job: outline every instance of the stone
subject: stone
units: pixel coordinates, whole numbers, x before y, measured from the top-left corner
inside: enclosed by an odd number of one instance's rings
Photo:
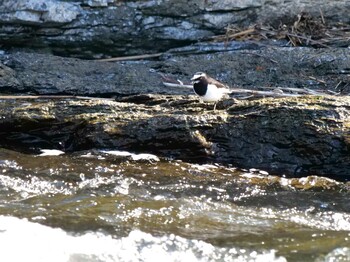
[[[167,88],[163,86],[161,74],[165,74],[171,78],[180,80],[188,84],[194,73],[198,71],[204,71],[232,87],[242,87],[250,89],[273,86],[277,87],[304,88],[321,90],[330,90],[336,93],[349,94],[350,90],[348,75],[350,66],[350,49],[344,49],[281,48],[247,45],[241,50],[235,50],[236,46],[211,45],[198,45],[192,48],[177,49],[162,56],[156,60],[119,62],[114,63],[61,57],[50,55],[20,52],[0,55],[0,62],[8,71],[6,80],[0,77],[0,89],[15,93],[26,92],[30,94],[60,94],[106,96],[125,96],[139,94],[159,94],[180,95],[192,94],[193,90],[184,88]],[[228,52],[231,47],[234,52]]]
[[[205,10],[210,12],[215,11],[215,12],[222,11],[226,11],[243,10],[248,8],[261,7],[265,4],[265,1],[261,0],[240,0],[236,1],[226,0],[210,0],[206,1],[202,1],[203,4],[202,4],[201,8]]]
[[[0,15],[0,21],[10,23],[38,25],[57,23],[59,24],[72,22],[78,15],[81,12],[79,6],[71,3],[64,2],[52,0],[20,0],[16,1],[4,0],[0,9],[2,9],[2,15]]]
[[[349,23],[349,16],[350,2],[346,0],[332,1],[313,0],[309,1],[284,1],[280,0],[266,1],[242,0],[238,1],[196,0],[191,1],[183,0],[175,1],[161,0],[131,1],[103,0],[81,0],[75,1],[53,0],[21,0],[15,1],[3,0],[0,9],[0,44],[5,48],[21,47],[34,48],[42,48],[49,52],[59,55],[87,58],[95,58],[164,52],[172,48],[185,46],[201,41],[206,41],[216,35],[225,33],[225,28],[229,25],[244,28],[258,24],[279,26],[284,23],[291,24],[301,12],[308,12],[315,17],[320,17],[321,13],[329,26]]]
[[[313,175],[324,176],[339,180],[349,180],[350,156],[349,148],[350,101],[349,97],[321,96],[309,96],[294,98],[270,98],[238,102],[228,107],[213,111],[212,106],[200,102],[194,96],[154,95],[147,97],[142,94],[139,100],[135,95],[130,101],[124,98],[114,101],[110,99],[78,97],[30,97],[0,96],[0,146],[5,148],[14,144],[25,151],[52,147],[71,152],[84,150],[114,148],[123,151],[154,154],[159,157],[183,160],[187,162],[204,163],[218,163],[237,167],[263,169],[271,175],[284,175],[290,177],[299,177]]]

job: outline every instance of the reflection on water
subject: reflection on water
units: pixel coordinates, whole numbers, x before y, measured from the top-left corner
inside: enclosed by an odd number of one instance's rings
[[[112,151],[94,151],[52,156],[46,151],[44,155],[27,155],[2,149],[0,155],[0,246],[7,247],[32,243],[33,247],[27,244],[26,261],[40,261],[39,253],[43,261],[153,261],[155,256],[173,261],[332,261],[336,259],[350,260],[350,218],[349,185],[325,178],[315,177],[296,179],[279,178],[258,170],[243,170],[215,165],[198,165],[172,160],[159,159],[155,156]],[[0,261],[14,254],[5,248],[6,252],[0,252]]]

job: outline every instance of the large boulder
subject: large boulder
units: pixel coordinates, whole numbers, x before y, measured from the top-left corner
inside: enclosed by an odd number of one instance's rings
[[[14,148],[29,151],[45,148],[55,148],[70,152],[82,150],[101,149],[126,150],[138,153],[153,153],[161,157],[180,159],[192,162],[219,163],[246,168],[259,168],[275,174],[293,177],[312,175],[321,175],[340,180],[349,180],[350,160],[350,99],[329,96],[323,97],[308,96],[295,98],[263,99],[233,103],[229,100],[218,105],[218,110],[214,111],[212,105],[203,104],[193,97],[156,95],[142,95],[121,98],[116,101],[101,98],[17,97],[0,97],[0,147]]]

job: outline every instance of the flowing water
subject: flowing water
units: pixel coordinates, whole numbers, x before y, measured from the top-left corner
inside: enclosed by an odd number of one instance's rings
[[[216,165],[199,165],[168,159],[159,159],[155,156],[144,154],[137,155],[125,152],[92,151],[58,155],[42,154],[25,154],[0,148],[0,261],[158,261],[162,259],[169,261],[350,261],[350,184],[319,177],[311,177],[296,179],[279,178],[258,170],[244,170]]]

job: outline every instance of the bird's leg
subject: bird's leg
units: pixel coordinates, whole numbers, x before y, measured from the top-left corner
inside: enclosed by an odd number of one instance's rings
[[[214,105],[213,111],[216,111],[216,108],[217,102],[215,102]]]

